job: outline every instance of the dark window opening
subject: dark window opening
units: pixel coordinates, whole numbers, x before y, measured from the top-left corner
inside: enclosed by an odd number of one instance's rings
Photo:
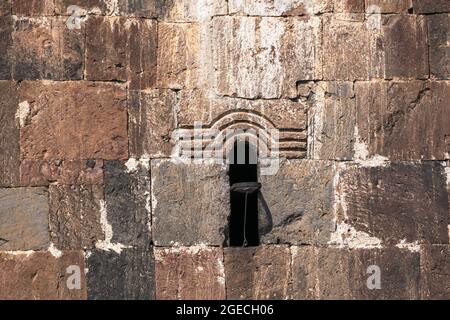
[[[259,245],[258,212],[258,191],[250,192],[242,192],[230,191],[231,209],[231,213],[229,225],[229,245],[233,247],[249,246],[250,247]],[[258,178],[257,151],[247,142],[235,142],[233,151],[230,155],[229,175],[230,179],[230,186],[242,183],[256,183]],[[245,159],[242,157],[245,149]]]

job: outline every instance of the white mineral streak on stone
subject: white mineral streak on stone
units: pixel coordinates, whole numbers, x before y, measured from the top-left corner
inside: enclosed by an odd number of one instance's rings
[[[24,127],[25,125],[26,120],[30,113],[31,109],[29,104],[28,101],[24,101],[20,103],[19,102],[18,108],[16,112],[15,117],[19,122],[20,127]]]
[[[29,250],[27,251],[3,251],[0,253],[17,256],[18,255],[23,255],[27,258],[33,255],[37,251]]]
[[[105,240],[98,240],[96,244],[96,248],[101,250],[108,251],[113,251],[121,255],[122,250],[126,248],[131,248],[118,243],[111,243],[112,238],[113,236],[113,232],[112,227],[109,223],[107,219],[107,209],[104,200],[100,200],[100,221],[102,230],[105,236]]]
[[[219,274],[217,277],[217,282],[222,285],[225,285],[225,270],[223,260],[223,256],[220,256],[218,259],[218,270]]]
[[[389,159],[380,155],[375,155],[369,158],[369,152],[367,144],[362,141],[359,135],[358,127],[355,126],[354,135],[355,139],[354,146],[354,154],[355,160],[360,166],[365,167],[384,167],[388,165]]]
[[[406,249],[412,252],[420,252],[420,244],[416,241],[412,243],[410,243],[406,242],[406,239],[402,239],[396,246],[398,248],[402,249]]]
[[[229,0],[231,13],[243,12],[252,15],[271,15],[276,16],[281,15],[292,10],[300,7],[304,9],[305,13],[309,15],[315,14],[321,12],[324,8],[323,4],[326,4],[326,1],[308,0],[246,0]]]
[[[338,215],[341,210],[342,213],[344,218],[346,219],[348,218],[347,211],[348,213],[348,208],[347,203],[345,198],[345,194],[343,190],[339,184],[340,180],[340,174],[341,170],[345,170],[345,164],[338,164],[335,168],[336,173],[333,180],[334,198],[334,207],[335,219],[335,223],[337,223],[338,219]]]
[[[105,3],[107,8],[106,15],[117,16],[119,15],[119,0],[105,0]]]
[[[361,249],[365,249],[382,248],[382,241],[375,237],[373,237],[368,234],[364,232],[358,231],[353,227],[346,223],[342,222],[337,225],[336,231],[332,233],[330,241],[327,243],[330,245],[336,246],[340,248]]]
[[[323,121],[325,114],[325,101],[325,90],[321,87],[317,85],[314,96],[316,100],[311,110],[311,117],[309,118],[308,135],[308,148],[309,158],[314,159],[320,159],[320,154],[322,143],[321,135],[323,128]]]
[[[150,163],[149,159],[138,159],[130,158],[125,164],[125,165],[127,169],[126,173],[131,173],[136,172],[139,168],[140,166],[147,170],[149,169]]]
[[[56,258],[60,258],[62,255],[63,254],[62,251],[58,250],[53,243],[51,243],[48,249],[48,250],[51,254],[52,256]]]
[[[449,190],[450,188],[450,163],[449,165],[445,165],[445,171],[447,178],[447,183]]]

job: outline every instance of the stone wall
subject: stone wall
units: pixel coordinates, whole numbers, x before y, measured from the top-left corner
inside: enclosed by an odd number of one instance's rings
[[[450,299],[450,46],[450,1],[444,0],[172,0],[0,0],[0,299]],[[226,165],[175,162],[171,156],[175,147],[174,130],[191,131],[197,120],[211,127],[245,122],[280,129],[282,162],[276,175],[261,176],[262,193],[271,211],[272,226],[261,235],[261,246],[252,248],[226,247],[231,195]],[[378,266],[381,272],[381,289],[369,290],[367,283],[369,266]]]

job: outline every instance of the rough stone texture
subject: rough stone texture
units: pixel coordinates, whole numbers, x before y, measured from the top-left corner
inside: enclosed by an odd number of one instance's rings
[[[289,297],[290,278],[291,274],[290,255],[290,249],[286,246],[264,246],[256,248],[224,248],[225,277],[227,284],[227,299],[232,300],[237,300],[241,299],[245,300],[286,299]]]
[[[449,158],[450,146],[450,118],[441,115],[450,113],[450,82],[425,82],[415,81],[413,82],[393,82],[359,83],[355,85],[357,104],[358,140],[367,146],[369,156],[379,155],[387,157],[392,160],[432,160],[436,159],[443,160]]]
[[[445,0],[412,0],[413,4],[414,12],[419,14],[436,13],[446,12],[450,12],[450,5],[449,1]]]
[[[428,33],[430,48],[430,70],[431,76],[440,79],[450,79],[450,47],[448,40],[450,37],[450,14],[441,14],[437,15],[431,15],[427,17],[428,25]]]
[[[42,16],[53,15],[54,11],[54,5],[53,0],[12,0],[12,11],[14,15],[22,16]]]
[[[49,207],[48,204],[48,193],[46,188],[8,188],[6,189],[0,189],[0,247],[2,251],[31,250],[37,250],[47,248],[49,243],[48,220]]]
[[[120,17],[91,17],[87,23],[86,31],[87,35],[86,42],[86,80],[92,80],[109,81],[113,80],[122,81],[130,81],[130,89],[144,89],[152,87],[155,83],[156,79],[156,39],[157,33],[156,24],[153,20],[143,19],[128,19]]]
[[[0,296],[0,300],[79,300],[86,299],[86,285],[84,271],[84,257],[82,251],[69,251],[62,253],[61,257],[56,258],[48,252],[22,253],[23,254],[5,253],[0,253],[0,281],[1,285]],[[68,289],[67,282],[73,273],[66,270],[71,266],[79,266],[81,273],[81,289]]]
[[[365,0],[365,7],[367,13],[380,13],[384,14],[399,13],[407,13],[412,7],[412,0]]]
[[[241,14],[255,16],[255,15],[266,16],[291,16],[310,15],[328,12],[332,11],[333,7],[333,0],[290,0],[286,1],[256,0],[229,0],[229,14]]]
[[[341,13],[364,13],[365,11],[365,1],[363,0],[335,0],[334,3],[334,12]]]
[[[87,276],[88,300],[149,300],[154,299],[155,295],[154,275],[155,271],[153,252],[152,248],[138,249],[129,248],[124,250],[119,254],[112,252],[96,250],[88,253],[86,261],[88,271]]]
[[[177,95],[174,91],[166,90],[153,90],[149,91],[131,91],[129,94],[129,137],[130,157],[139,158],[169,157],[172,153],[173,145],[171,141],[171,136],[175,126],[174,112],[177,102]]]
[[[225,299],[225,275],[223,261],[223,252],[221,248],[207,247],[182,247],[178,248],[155,248],[156,272],[156,298],[160,300],[216,300]]]
[[[97,14],[108,15],[112,15],[116,10],[116,14],[118,8],[113,5],[108,5],[109,0],[54,0],[55,6],[55,13],[59,15],[71,15],[71,12],[68,12],[68,8],[73,5],[81,8],[85,10],[90,13]],[[124,0],[120,0],[121,4]]]
[[[424,246],[421,255],[422,299],[443,299],[447,300],[450,299],[450,246],[446,245],[434,245],[432,246]]]
[[[151,237],[150,231],[151,221],[150,180],[149,161],[136,162],[134,159],[127,162],[119,161],[106,161],[104,167],[104,184],[105,202],[107,214],[107,221],[111,225],[113,234],[111,241],[114,243],[119,243],[126,246],[137,246],[146,248],[150,245]]]
[[[261,241],[265,243],[275,244],[279,243],[300,244],[325,244],[329,241],[331,233],[334,229],[333,196],[333,181],[335,172],[333,162],[323,161],[293,160],[282,162],[279,170],[276,175],[260,176],[262,187],[261,191],[271,211],[271,217],[265,217],[263,209],[259,210],[259,222]],[[270,220],[274,221],[271,227]]]
[[[151,171],[152,179],[152,204],[153,226],[153,239],[156,246],[169,246],[175,244],[188,246],[197,244],[218,245],[224,244],[229,212],[229,182],[225,167],[219,165],[201,164],[186,164],[173,162],[169,160],[152,161]]]
[[[91,185],[103,183],[103,160],[75,160],[63,161],[59,160],[53,161],[45,161],[23,160],[20,167],[20,183],[24,186],[47,186],[52,183],[56,183],[62,185],[80,185],[84,184]]]
[[[12,75],[13,79],[18,80],[31,80],[40,79],[63,80],[81,80],[83,75],[84,55],[85,46],[84,41],[84,26],[79,30],[68,30],[66,23],[66,19],[61,17],[45,18],[34,18],[18,17],[14,22],[12,37],[14,45],[11,49],[10,56],[13,64]]]
[[[0,140],[0,186],[15,186],[19,183],[20,167],[19,125],[16,119],[16,115],[18,102],[16,90],[16,83],[9,81],[0,81],[0,95],[2,98],[0,101],[0,137],[2,137]]]
[[[213,20],[213,57],[215,73],[215,92],[220,95],[235,96],[247,98],[269,98],[292,97],[296,96],[296,85],[298,81],[318,79],[322,77],[322,70],[321,39],[320,32],[322,28],[321,20],[317,17],[305,18],[289,18],[281,19],[277,18],[239,17],[219,17]],[[238,31],[240,36],[235,36]]]
[[[423,163],[393,163],[384,167],[359,167],[351,166],[347,169],[340,172],[340,177],[336,187],[339,197],[337,222],[338,226],[334,239],[338,236],[340,242],[345,242],[347,238],[356,245],[360,245],[357,241],[353,242],[351,237],[359,237],[367,239],[366,235],[387,244],[396,245],[402,242],[411,243],[425,243],[442,244],[449,243],[448,229],[449,221],[448,195],[446,191],[446,177],[443,166],[438,162],[425,162]],[[350,225],[348,232],[338,227]]]
[[[0,41],[2,44],[0,47],[0,80],[11,80],[11,67],[12,63],[9,55],[12,45],[12,18],[9,16],[0,16]]]
[[[55,12],[59,15],[67,15],[67,8],[70,6],[75,5],[87,11],[88,13],[96,15],[113,16],[121,15],[122,16],[127,16],[151,18],[157,18],[160,14],[164,12],[166,7],[168,7],[168,1],[146,0],[120,0],[116,1],[104,0],[55,0]]]
[[[81,82],[22,82],[19,91],[19,102],[30,105],[30,110],[24,118],[24,125],[21,129],[21,154],[24,159],[43,160],[112,159],[124,159],[128,157],[126,91],[120,85],[112,84]]]
[[[100,211],[101,207],[100,203],[103,199],[103,188],[100,186],[78,185],[80,186],[60,185],[51,185],[49,189],[49,201],[50,209],[49,222],[50,238],[55,247],[61,250],[75,250],[90,249],[94,248],[96,241],[104,239],[100,223]]]
[[[203,22],[214,16],[227,14],[227,0],[199,0],[195,1],[187,0],[169,0],[171,1],[166,1],[159,7],[159,19],[164,21],[179,22]]]
[[[368,250],[363,249],[353,250],[326,248],[302,247],[292,247],[292,298],[297,299],[378,299],[382,300],[391,299],[419,299],[420,281],[419,253],[395,248],[378,249]],[[379,266],[381,273],[381,290],[369,290],[367,286],[367,280],[371,274],[367,274],[367,268],[372,265]]]
[[[0,4],[0,16],[9,15],[11,14],[11,0],[3,0]]]

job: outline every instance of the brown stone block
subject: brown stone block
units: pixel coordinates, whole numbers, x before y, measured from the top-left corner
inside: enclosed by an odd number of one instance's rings
[[[288,160],[280,163],[280,168],[275,175],[260,176],[262,187],[261,192],[266,201],[271,213],[271,217],[264,217],[262,207],[259,211],[259,223],[261,242],[269,244],[285,243],[290,244],[325,244],[329,241],[331,233],[335,228],[334,220],[333,201],[334,197],[333,190],[333,181],[335,172],[333,163],[329,161]]]
[[[232,300],[275,300],[289,299],[290,279],[290,251],[288,246],[276,246],[265,246],[254,248],[225,248],[224,251],[225,276],[227,284],[227,299]]]
[[[167,10],[165,9],[172,6],[172,3],[168,1],[144,0],[119,0],[114,3],[109,0],[55,0],[55,10],[58,15],[68,15],[67,10],[69,6],[77,6],[93,15],[112,16],[142,17],[149,18],[156,18]]]
[[[161,3],[153,0],[154,2],[158,3],[158,7],[159,20],[169,22],[203,22],[214,16],[227,14],[227,0],[198,0],[194,2],[190,0],[172,0]]]
[[[83,10],[85,10],[90,13],[93,14],[108,15],[112,15],[118,8],[114,5],[108,5],[109,0],[54,0],[55,4],[55,13],[58,15],[71,15],[70,10],[68,13],[68,8],[71,6],[76,6]],[[124,0],[120,0],[121,3]]]
[[[440,79],[450,79],[450,46],[447,41],[450,37],[450,14],[440,14],[438,15],[433,15],[427,16],[428,28],[428,33],[430,49],[430,70],[431,76]]]
[[[358,137],[359,141],[367,146],[367,151],[369,156],[381,155],[392,160],[444,160],[449,158],[450,146],[450,117],[441,116],[450,113],[450,83],[444,82],[413,81],[415,82],[394,82],[356,83],[355,87],[357,110]]]
[[[446,13],[450,12],[450,4],[448,0],[412,0],[413,4],[414,12],[419,14],[440,13]]]
[[[128,153],[126,92],[124,87],[114,84],[82,82],[22,82],[19,91],[21,105],[24,111],[23,124],[21,131],[21,150],[23,159],[42,160],[50,161],[55,160],[100,159],[128,159]]]
[[[113,80],[122,81],[130,81],[129,85],[130,89],[144,89],[152,87],[155,83],[156,75],[156,40],[157,30],[155,21],[146,19],[128,19],[120,17],[92,17],[88,20],[86,30],[87,34],[86,43],[86,80],[92,80],[109,81]]]
[[[332,11],[333,7],[333,0],[310,0],[306,1],[302,0],[277,1],[263,0],[247,0],[243,1],[239,0],[229,0],[229,14],[239,14],[255,16],[255,15],[264,16],[290,16],[313,15]]]
[[[12,11],[14,15],[23,16],[46,16],[54,14],[54,5],[53,0],[12,0]]]
[[[13,68],[12,75],[14,80],[23,80],[27,79],[34,80],[39,79],[62,80],[81,80],[83,75],[84,53],[84,26],[79,30],[68,30],[66,23],[66,19],[62,17],[44,18],[26,18],[22,17],[14,20],[14,29],[12,35],[14,46],[11,50],[11,58],[13,62]]]
[[[69,251],[62,253],[62,257],[54,257],[49,252],[21,253],[0,253],[0,282],[2,285],[2,290],[0,290],[0,299],[5,300],[82,300],[86,299],[86,286],[84,268],[84,256],[82,251]],[[80,289],[69,289],[68,282],[72,286],[72,278],[75,274],[70,266],[79,268],[80,274]]]
[[[0,16],[9,15],[11,15],[12,11],[11,6],[11,0],[4,0],[0,2]]]
[[[99,240],[103,240],[104,237],[100,223],[100,218],[101,202],[103,199],[103,188],[100,186],[78,185],[80,186],[60,185],[51,185],[49,189],[49,201],[50,211],[49,220],[50,238],[55,247],[61,250],[74,250],[91,249],[95,247],[95,243]]]
[[[399,13],[407,13],[412,7],[412,0],[365,0],[365,7],[367,13],[380,13],[384,14]]]
[[[334,0],[334,12],[337,13],[364,13],[365,9],[365,0]]]
[[[367,167],[351,166],[341,172],[336,186],[337,196],[340,200],[337,204],[338,214],[336,231],[332,237],[334,243],[352,245],[361,241],[376,245],[384,243],[391,245],[397,245],[403,243],[425,243],[444,244],[449,243],[448,229],[449,221],[448,195],[446,188],[446,177],[443,166],[438,162],[425,162],[421,163],[393,163],[388,165],[375,167]]]
[[[0,189],[0,247],[2,251],[31,250],[37,250],[47,248],[49,243],[48,220],[49,207],[48,204],[48,193],[46,188],[7,188],[5,189]]]
[[[155,248],[156,273],[156,298],[160,300],[221,300],[225,299],[225,276],[223,262],[223,253],[221,248],[207,247],[182,247],[178,248]]]
[[[160,90],[157,89],[149,91],[130,91],[128,104],[129,106],[129,123],[130,155],[135,158],[164,157],[168,157],[172,154],[173,145],[171,141],[171,136],[175,126],[174,112],[177,102],[177,96],[176,92],[168,90]]]
[[[434,245],[430,246],[424,246],[421,252],[421,271],[422,287],[421,291],[422,295],[422,299],[429,299],[450,300],[450,246],[446,245]]]
[[[2,44],[0,47],[0,80],[11,80],[11,60],[10,56],[11,48],[13,44],[12,35],[13,25],[13,21],[11,16],[0,16],[0,41]]]

